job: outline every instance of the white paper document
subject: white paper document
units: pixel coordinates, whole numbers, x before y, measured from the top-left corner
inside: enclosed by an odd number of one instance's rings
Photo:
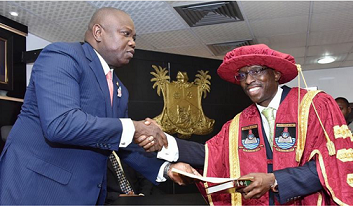
[[[188,177],[200,180],[205,182],[218,183],[222,183],[234,180],[238,180],[235,178],[222,178],[212,177],[208,177],[198,176],[191,173],[189,173],[179,170],[175,168],[172,168],[172,172],[178,173]]]

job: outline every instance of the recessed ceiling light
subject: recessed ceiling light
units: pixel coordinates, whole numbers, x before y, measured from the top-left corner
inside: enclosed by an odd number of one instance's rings
[[[9,11],[10,15],[18,17],[16,16],[20,15],[16,12],[10,12]]]
[[[319,61],[316,61],[320,64],[326,64],[331,63],[335,61],[335,58],[328,56],[324,56],[326,57],[323,57],[317,60]]]

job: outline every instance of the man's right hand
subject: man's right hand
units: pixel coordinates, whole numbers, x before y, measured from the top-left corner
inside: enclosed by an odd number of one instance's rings
[[[272,185],[273,185],[275,181],[275,177],[273,173],[250,173],[239,178],[245,178],[252,177],[252,183],[248,186],[240,190],[240,191],[245,199],[258,199],[261,197],[270,190],[271,186]]]
[[[159,151],[161,150],[163,146],[168,147],[168,143],[167,138],[163,131],[161,129],[157,124],[154,124],[146,123],[146,119],[142,121],[133,121],[133,123],[135,127],[135,132],[134,137],[133,139],[135,143],[140,145],[142,147],[148,152]]]
[[[195,179],[185,176],[181,174],[171,172],[172,168],[175,168],[185,172],[193,174],[198,176],[202,176],[192,167],[189,164],[181,162],[176,162],[178,163],[174,163],[170,166],[168,171],[167,172],[168,175],[171,180],[180,185],[185,185],[190,184],[195,182]]]

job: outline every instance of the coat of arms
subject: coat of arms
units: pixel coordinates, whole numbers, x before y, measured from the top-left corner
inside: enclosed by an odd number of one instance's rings
[[[158,124],[162,126],[163,131],[172,134],[178,133],[179,138],[189,138],[192,134],[203,135],[208,134],[212,131],[215,120],[209,118],[204,115],[201,104],[201,97],[206,98],[207,92],[210,92],[210,81],[211,77],[208,73],[208,71],[199,71],[194,82],[188,82],[188,77],[186,72],[178,72],[177,77],[177,81],[170,82],[170,77],[167,75],[168,71],[164,68],[153,65],[152,66],[156,71],[151,73],[154,77],[150,82],[155,82],[153,85],[153,89],[157,87],[157,94],[160,96],[162,90],[164,102],[164,107],[161,114],[154,118]]]

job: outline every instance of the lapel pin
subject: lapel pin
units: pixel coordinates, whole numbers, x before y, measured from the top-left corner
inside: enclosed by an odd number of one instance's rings
[[[120,97],[122,96],[121,85],[120,87],[119,82],[116,83],[116,84],[118,88],[117,92],[117,96]]]
[[[117,96],[120,97],[122,96],[121,86],[118,87],[118,92]]]

